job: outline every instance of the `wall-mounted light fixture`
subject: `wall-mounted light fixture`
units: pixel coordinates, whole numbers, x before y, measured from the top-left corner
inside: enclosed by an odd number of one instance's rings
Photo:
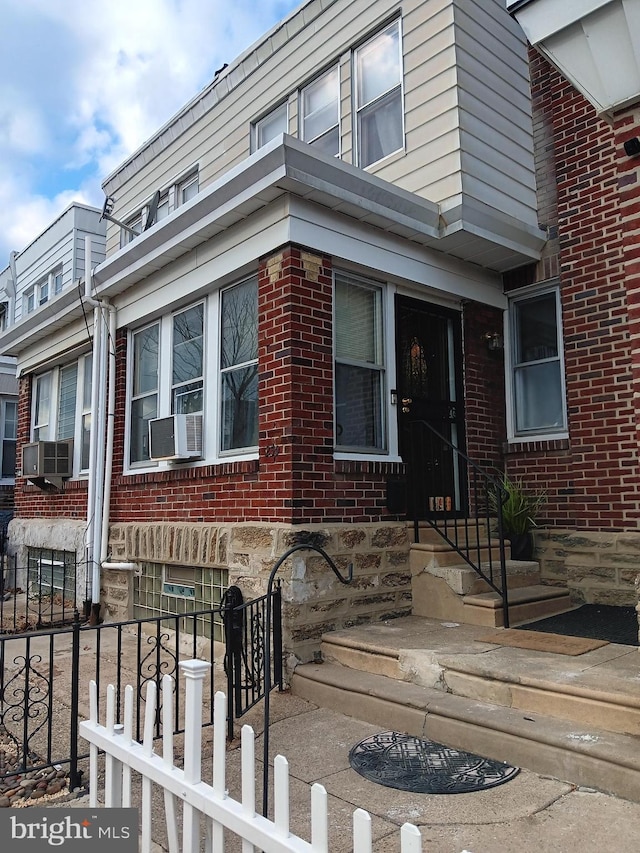
[[[640,139],[637,137],[632,137],[624,142],[623,144],[625,152],[629,157],[635,157],[640,155]]]
[[[498,332],[487,332],[483,337],[489,352],[497,352],[504,349],[504,340],[502,334]]]

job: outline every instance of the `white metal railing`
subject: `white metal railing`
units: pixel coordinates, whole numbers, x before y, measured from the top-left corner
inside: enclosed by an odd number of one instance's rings
[[[311,843],[290,832],[288,760],[279,754],[274,761],[274,821],[260,815],[255,810],[255,736],[251,726],[243,725],[241,741],[241,802],[231,799],[226,790],[226,696],[221,692],[216,693],[214,703],[213,784],[209,785],[201,778],[203,681],[211,664],[200,659],[180,662],[185,681],[184,768],[174,766],[173,678],[165,674],[162,683],[163,742],[161,755],[154,753],[153,736],[157,705],[156,684],[152,681],[147,683],[144,732],[142,744],[133,739],[133,687],[125,688],[124,724],[115,724],[115,687],[108,686],[105,726],[98,723],[96,682],[90,682],[90,721],[80,723],[80,733],[90,744],[90,807],[98,806],[98,753],[105,752],[105,807],[130,807],[132,776],[134,772],[142,777],[141,806],[141,853],[151,853],[151,802],[153,784],[164,790],[167,835],[170,853],[198,853],[203,831],[207,853],[224,853],[224,829],[242,838],[243,853],[261,850],[267,853],[325,853],[329,850],[327,792],[318,782],[311,787]],[[371,817],[364,809],[356,809],[353,814],[353,853],[372,853]],[[401,828],[401,853],[422,853],[421,834],[414,825],[406,823]],[[182,803],[182,846],[179,837],[178,801]]]

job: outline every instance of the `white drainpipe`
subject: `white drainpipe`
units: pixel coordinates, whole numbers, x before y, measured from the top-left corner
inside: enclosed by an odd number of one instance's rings
[[[91,264],[91,237],[85,237],[85,301],[94,307],[94,330],[92,371],[91,430],[90,439],[86,545],[87,563],[91,565],[92,580],[91,623],[96,625],[99,620],[100,602],[100,563],[106,555],[108,535],[111,469],[113,456],[113,437],[115,398],[115,331],[116,325],[115,308],[106,301],[99,301],[91,296],[92,269]],[[108,334],[105,328],[105,309],[109,312]],[[106,454],[102,442],[106,430]],[[107,384],[109,389],[107,410]]]

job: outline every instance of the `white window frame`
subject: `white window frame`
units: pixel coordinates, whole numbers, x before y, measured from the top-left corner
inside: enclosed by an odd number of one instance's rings
[[[74,455],[73,466],[74,476],[84,475],[88,474],[88,468],[82,468],[82,439],[85,410],[83,405],[84,385],[86,371],[91,371],[91,352],[78,357],[76,361],[67,362],[59,365],[47,371],[34,375],[32,385],[31,408],[31,424],[30,433],[31,441],[64,440],[59,438],[58,434],[59,424],[59,408],[61,384],[60,379],[62,370],[74,364],[77,364],[73,437],[74,445]],[[36,422],[36,403],[40,385],[48,377],[49,384],[49,404],[46,420],[42,417]]]
[[[127,356],[127,375],[124,473],[134,474],[146,469],[155,470],[162,466],[178,464],[190,467],[257,458],[257,446],[234,448],[224,452],[221,448],[222,436],[221,420],[222,416],[220,353],[220,333],[222,293],[257,277],[252,275],[209,293],[206,298],[186,303],[154,320],[129,329]],[[203,449],[202,458],[192,462],[169,463],[153,460],[131,461],[132,406],[134,401],[145,395],[133,396],[133,369],[134,337],[141,332],[158,324],[158,387],[153,393],[157,394],[156,418],[169,417],[173,412],[173,321],[175,316],[199,304],[203,304],[203,411]],[[246,364],[258,363],[256,359]]]
[[[252,152],[257,151],[280,134],[277,133],[265,141],[261,141],[261,133],[262,129],[267,122],[280,118],[280,114],[284,113],[284,130],[279,132],[287,133],[289,126],[289,116],[288,101],[284,101],[264,115],[252,124],[251,143]]]
[[[18,403],[17,399],[3,398],[0,402],[0,414],[1,418],[0,427],[0,482],[5,483],[13,483],[15,480],[15,475],[3,475],[2,470],[4,463],[4,456],[5,442],[13,442],[14,448],[14,457],[17,438],[17,431]],[[11,418],[14,427],[12,435],[6,435],[8,420],[7,415],[7,407],[10,406],[15,409],[15,417]]]
[[[158,212],[163,208],[165,208],[160,216],[156,215],[154,224],[167,217],[178,208],[190,200],[183,198],[184,191],[195,185],[196,189],[193,198],[199,191],[199,166],[197,164],[181,172],[179,176],[171,180],[168,184],[161,186],[159,190],[160,194],[158,206]],[[120,230],[120,248],[126,246],[144,232],[147,225],[149,214],[149,208],[147,204],[136,213],[123,220],[124,224],[131,228],[140,228],[135,236],[125,229]]]
[[[365,41],[357,46],[352,52],[352,77],[353,81],[352,98],[353,107],[356,165],[367,170],[372,167],[397,153],[405,150],[404,72],[403,59],[403,41],[402,22],[401,18],[397,18],[380,29]],[[359,104],[359,85],[358,58],[360,53],[394,27],[398,29],[398,48],[399,82],[390,87],[369,101]],[[388,101],[396,90],[399,94],[401,115],[401,145],[376,160],[364,163],[361,149],[362,135],[360,129],[361,117],[374,111],[377,106],[381,106]]]
[[[314,147],[321,140],[334,130],[337,130],[338,142],[337,150],[334,156],[340,158],[341,156],[341,130],[340,77],[340,65],[336,64],[316,77],[300,90],[299,99],[299,134],[301,139]],[[312,88],[317,85],[332,74],[337,76],[335,96],[336,100],[336,122],[318,134],[311,136],[307,136],[306,127],[307,119],[314,114],[312,112],[305,115],[305,103],[306,93]]]
[[[382,456],[389,457],[391,432],[389,428],[390,415],[387,403],[389,396],[387,391],[389,359],[386,319],[388,306],[387,289],[383,283],[353,273],[336,270],[334,274],[333,296],[334,362],[334,445],[336,458],[378,459]],[[379,380],[380,447],[343,445],[339,443],[337,416],[337,407],[336,368],[338,364],[362,368],[377,372]],[[336,317],[337,300],[336,296],[338,280],[354,286],[375,292],[377,296],[377,318],[378,324],[376,332],[379,339],[376,345],[378,361],[365,363],[358,360],[339,355],[337,349],[337,333]]]
[[[504,328],[507,417],[507,435],[509,443],[515,444],[535,441],[556,440],[568,437],[568,416],[566,396],[566,385],[564,355],[562,313],[559,283],[547,283],[543,286],[537,285],[521,289],[509,295],[509,308],[505,314]],[[522,431],[518,432],[516,428],[516,407],[515,378],[519,365],[515,362],[517,325],[514,316],[514,308],[518,303],[551,293],[555,294],[556,306],[556,326],[558,355],[547,360],[558,363],[560,375],[560,391],[562,404],[563,424],[556,429],[544,428]]]

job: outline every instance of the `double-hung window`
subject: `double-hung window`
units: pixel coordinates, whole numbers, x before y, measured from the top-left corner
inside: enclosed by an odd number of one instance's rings
[[[74,439],[75,468],[79,471],[86,471],[89,466],[89,449],[91,422],[90,416],[92,372],[92,355],[88,354],[74,361],[34,377],[32,399],[32,441],[52,441]]]
[[[132,392],[130,415],[130,463],[137,463],[149,460],[149,420],[156,417],[158,413],[160,324],[156,323],[133,334],[132,339],[132,359],[133,363]]]
[[[302,139],[324,153],[333,156],[338,156],[340,152],[339,105],[339,68],[335,67],[324,74],[304,88],[301,93],[302,109]]]
[[[2,404],[2,448],[1,475],[3,479],[11,478],[15,478],[16,456],[17,420],[17,402],[13,400],[4,400]]]
[[[198,173],[195,172],[180,182],[177,187],[177,205],[182,205],[196,196],[199,190],[199,182]]]
[[[205,457],[209,459],[254,451],[258,443],[258,334],[257,279],[253,277],[225,289],[196,304],[164,316],[159,320],[131,334],[130,355],[129,464],[136,466],[150,462],[149,420],[173,415],[202,414]],[[207,334],[211,335],[213,343],[207,344]]]
[[[375,285],[340,273],[335,280],[335,415],[336,447],[341,450],[351,450],[359,452],[382,452],[385,448],[385,434],[383,413],[384,359],[382,309],[382,289]]]
[[[567,427],[563,367],[559,289],[555,288],[512,298],[510,306],[511,345],[510,349],[512,416],[512,432],[515,437],[566,432]]]
[[[358,165],[363,168],[404,147],[402,88],[402,70],[400,21],[396,20],[355,51],[355,85]]]
[[[251,279],[222,292],[221,297],[220,359],[221,381],[221,452],[258,446],[258,327],[257,304],[257,279]]]
[[[203,409],[204,343],[204,304],[200,303],[176,314],[173,317],[172,365],[172,413],[182,414],[201,413]]]
[[[253,151],[259,149],[280,134],[288,132],[288,104],[285,102],[255,123],[253,130]]]

